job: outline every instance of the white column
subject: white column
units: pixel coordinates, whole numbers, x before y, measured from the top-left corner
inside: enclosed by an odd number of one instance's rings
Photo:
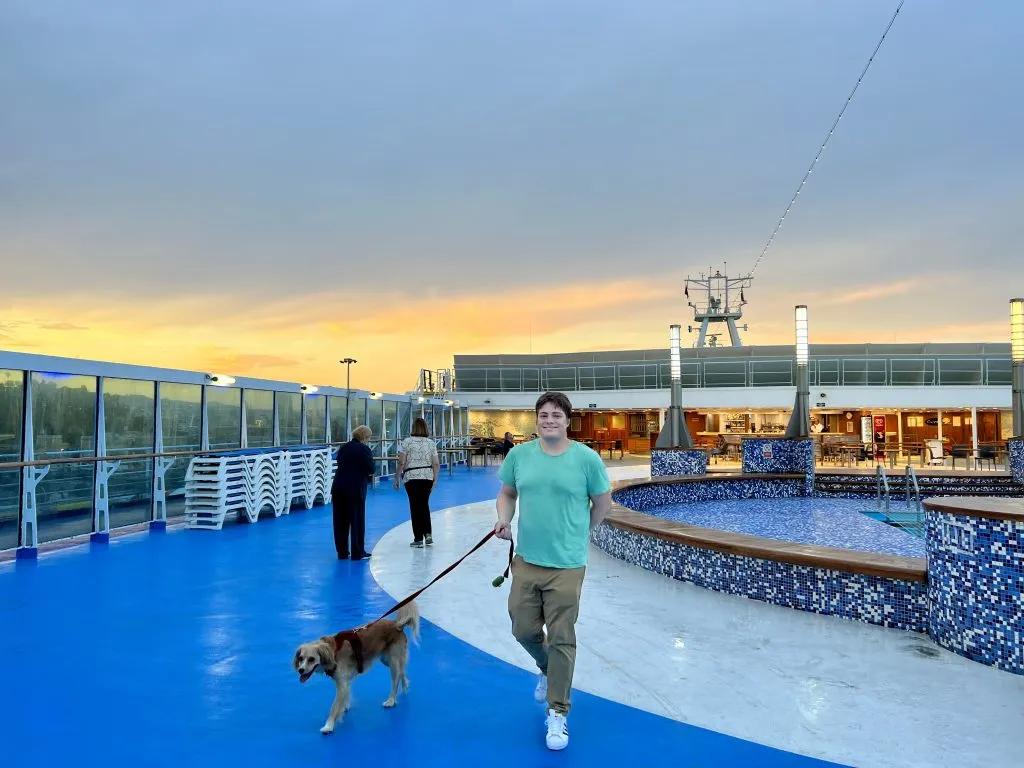
[[[972,405],[971,412],[972,454],[974,468],[977,469],[978,465],[977,459],[978,455],[978,441],[977,418],[977,408]]]
[[[207,397],[208,385],[202,385],[201,396],[201,436],[200,451],[207,451],[210,449],[209,440],[209,415]]]
[[[22,472],[22,510],[19,549],[34,557],[38,546],[36,491],[38,484],[49,471],[50,465],[39,467],[23,467]],[[32,372],[26,370],[24,388],[23,445],[22,457],[25,463],[34,462],[34,438],[32,396]]]
[[[900,453],[902,456],[903,450],[902,444],[903,440],[902,414],[901,410],[896,410],[897,420],[897,440],[899,447]]]
[[[101,461],[96,463],[96,467],[94,475],[94,509],[93,536],[102,541],[109,537],[110,526],[109,511],[108,481],[121,463]],[[94,443],[96,456],[105,456],[107,452],[105,434],[104,377],[98,375],[97,379],[96,432]]]
[[[247,413],[247,399],[248,389],[243,389],[241,393],[240,434],[240,449],[248,449]]]
[[[308,441],[308,432],[306,418],[307,405],[305,393],[300,393],[300,442],[302,445],[306,445]]]
[[[939,441],[941,442],[943,438],[943,412],[941,409],[937,411],[937,436]]]
[[[154,461],[153,490],[152,521],[159,527],[166,524],[166,483],[165,479],[166,471],[174,464],[175,458],[162,458],[158,457]],[[155,390],[155,416],[154,453],[159,454],[165,452],[162,425],[161,383],[156,381]]]
[[[275,390],[273,400],[273,445],[276,447],[281,445],[279,419],[278,394]]]

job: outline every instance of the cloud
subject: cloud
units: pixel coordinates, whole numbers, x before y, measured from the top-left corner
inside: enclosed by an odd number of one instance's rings
[[[864,303],[882,298],[906,294],[917,288],[921,288],[921,280],[905,280],[897,282],[882,283],[850,291],[845,291],[831,300],[838,305],[844,305],[856,303]]]
[[[43,322],[38,324],[39,327],[44,330],[59,331],[85,331],[89,329],[87,327],[68,322]]]

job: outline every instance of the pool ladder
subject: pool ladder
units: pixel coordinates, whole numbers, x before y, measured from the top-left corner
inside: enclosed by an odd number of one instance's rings
[[[890,490],[887,475],[885,468],[882,464],[876,465],[876,508],[882,508],[884,496],[884,510],[887,516],[890,511]]]
[[[911,488],[913,488],[913,499],[915,507],[920,517],[923,511],[920,490],[916,473],[912,466],[908,464],[905,469],[905,498],[908,508],[911,504],[912,497]]]

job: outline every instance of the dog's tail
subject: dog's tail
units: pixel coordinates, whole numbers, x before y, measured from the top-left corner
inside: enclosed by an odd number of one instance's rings
[[[404,630],[406,626],[410,627],[410,633],[413,640],[418,642],[419,638],[420,624],[420,616],[417,604],[415,602],[411,602],[397,610],[395,621],[398,627]]]

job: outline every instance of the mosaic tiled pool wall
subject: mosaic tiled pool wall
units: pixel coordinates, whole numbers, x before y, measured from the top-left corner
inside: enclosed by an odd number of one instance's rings
[[[606,522],[593,531],[592,538],[595,545],[614,557],[654,572],[724,593],[739,595],[786,607],[896,628],[921,632],[927,631],[928,615],[926,587],[924,583],[856,574],[720,552],[687,545],[618,528]]]
[[[1017,483],[1024,484],[1024,438],[1010,439],[1008,443],[1010,471],[1012,476]]]
[[[714,479],[708,475],[707,479],[697,482],[666,483],[633,485],[613,493],[614,501],[628,508],[639,511],[655,506],[674,503],[729,499],[772,498],[792,497],[802,495],[805,482],[801,479]]]
[[[805,496],[813,494],[814,474],[814,445],[811,439],[783,439],[749,438],[742,441],[742,472],[747,473],[803,473],[807,479],[804,485]]]
[[[918,485],[922,499],[939,495],[973,495],[983,490],[984,495],[1024,497],[1024,485],[1005,475],[980,476],[932,475],[918,475]],[[814,479],[814,495],[845,498],[875,497],[877,493],[877,478],[873,475],[832,474],[819,469]],[[903,475],[898,473],[889,475],[890,496],[894,503],[901,503],[905,496]]]
[[[926,509],[928,562],[929,633],[938,644],[970,659],[1019,674],[1024,674],[1024,607],[1021,600],[1024,587],[1024,522],[966,516]]]
[[[708,457],[706,452],[698,450],[676,449],[660,449],[656,448],[651,451],[651,476],[692,475],[706,475]]]

